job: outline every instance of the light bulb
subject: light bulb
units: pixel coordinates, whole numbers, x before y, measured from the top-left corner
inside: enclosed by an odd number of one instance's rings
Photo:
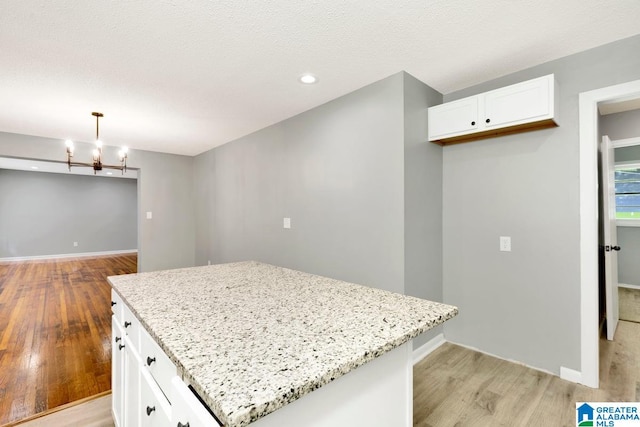
[[[300,82],[304,84],[313,84],[317,82],[318,80],[318,78],[314,75],[309,73],[305,73],[307,74],[304,74],[299,77]]]
[[[97,139],[95,143],[98,148],[102,148],[103,145],[102,141],[98,140]]]
[[[128,152],[128,147],[124,146],[123,145],[122,149],[121,149],[124,154],[127,154]]]
[[[94,160],[97,160],[98,159],[100,154],[98,149],[94,149],[93,152],[93,156]]]
[[[74,145],[72,140],[66,140],[65,143],[66,147],[72,149],[73,149]]]

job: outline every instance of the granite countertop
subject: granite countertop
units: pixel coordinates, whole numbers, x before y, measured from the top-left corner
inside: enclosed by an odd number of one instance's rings
[[[179,374],[196,390],[222,423],[228,427],[244,426],[320,387],[455,316],[458,312],[456,307],[252,261],[109,277],[110,283],[178,368]]]

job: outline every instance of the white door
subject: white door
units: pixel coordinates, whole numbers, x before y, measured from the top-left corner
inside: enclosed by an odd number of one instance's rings
[[[603,233],[605,252],[605,302],[607,333],[607,340],[613,340],[619,318],[618,297],[618,266],[617,251],[621,249],[617,244],[615,189],[615,177],[614,150],[611,141],[608,136],[604,136],[600,147],[602,164],[601,183],[601,188],[603,207]]]

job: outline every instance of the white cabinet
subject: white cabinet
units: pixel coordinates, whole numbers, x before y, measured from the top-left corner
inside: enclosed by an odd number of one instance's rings
[[[429,141],[445,145],[507,134],[557,126],[558,98],[556,83],[553,74],[545,76],[473,96],[428,108]]]
[[[194,394],[184,382],[177,376],[172,379],[171,399],[172,405],[172,425],[180,427],[218,427],[222,426],[216,420],[200,402]]]
[[[218,423],[187,385],[179,377],[175,366],[115,291],[112,290],[112,410],[115,427],[136,427],[140,426],[159,427],[171,426],[208,427],[219,427]]]
[[[430,139],[432,134],[439,138],[471,132],[478,130],[479,104],[479,97],[475,96],[451,102],[435,107],[430,108],[428,112]]]
[[[124,427],[124,364],[125,358],[124,347],[125,349],[124,338],[125,334],[122,328],[122,309],[123,303],[119,296],[112,290],[112,297],[111,306],[113,315],[112,320],[112,411],[115,427]]]
[[[138,426],[140,422],[140,415],[135,408],[139,405],[140,393],[140,358],[137,348],[139,340],[139,323],[133,314],[124,304],[119,296],[112,289],[112,310],[113,314],[112,321],[112,414],[116,427],[123,427]]]
[[[124,334],[120,326],[119,321],[114,314],[112,321],[112,410],[115,427],[123,427],[124,423],[123,419],[124,415],[123,407],[124,403],[124,391],[123,387],[124,381],[124,344],[123,340]]]
[[[136,426],[140,425],[140,414],[138,410],[140,395],[139,377],[140,373],[140,366],[139,357],[133,346],[131,341],[125,335],[124,352],[124,369],[123,396],[124,402],[123,406],[124,412],[124,427]]]
[[[146,427],[167,427],[171,425],[171,406],[163,393],[149,373],[143,369],[140,372],[140,401],[138,407],[140,419],[140,425]]]

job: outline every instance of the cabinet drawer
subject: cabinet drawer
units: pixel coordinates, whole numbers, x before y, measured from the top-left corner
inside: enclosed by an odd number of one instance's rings
[[[183,381],[176,375],[172,380],[171,396],[170,397],[172,405],[172,425],[176,426],[179,425],[193,427],[221,427],[221,424],[211,415],[207,409]]]
[[[153,379],[146,370],[142,369],[140,373],[140,401],[139,405],[141,426],[158,427],[171,426],[171,406],[166,398]]]
[[[144,366],[143,370],[148,371],[156,382],[169,398],[168,394],[171,387],[171,380],[177,374],[177,370],[175,366],[164,352],[144,328],[140,327],[140,342],[141,340],[140,351],[141,361]]]
[[[111,309],[114,317],[119,324],[122,324],[123,314],[123,308],[124,304],[120,296],[116,293],[114,289],[111,289]]]
[[[129,308],[129,307],[123,304],[123,318],[121,324],[129,340],[133,345],[136,352],[139,351],[140,345],[139,332],[140,328],[140,324],[138,320]]]

